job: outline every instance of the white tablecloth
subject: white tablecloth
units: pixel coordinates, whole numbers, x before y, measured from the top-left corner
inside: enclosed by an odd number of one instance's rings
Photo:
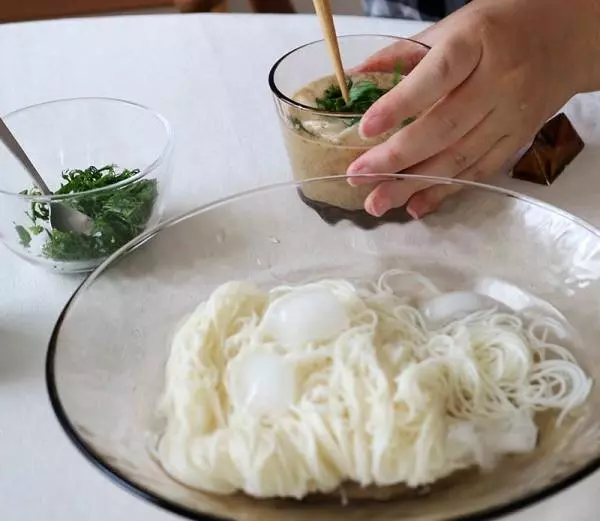
[[[266,80],[269,68],[278,56],[299,44],[319,38],[319,24],[310,16],[281,17],[252,15],[163,15],[88,19],[0,26],[0,113],[53,98],[93,95],[123,98],[146,104],[162,112],[172,122],[176,133],[175,174],[177,187],[169,207],[176,214],[207,201],[256,186],[287,179],[289,170]],[[5,521],[64,521],[74,519],[89,521],[165,521],[174,517],[135,498],[114,486],[79,455],[60,429],[49,406],[44,385],[43,366],[48,338],[57,314],[80,279],[49,274],[22,261],[0,247],[0,520]],[[588,147],[551,189],[505,179],[498,182],[556,204],[600,225],[600,174],[595,171],[600,162],[600,98],[588,94],[572,101],[567,109]],[[597,521],[600,478],[600,473],[540,506],[511,517],[510,521],[542,520]],[[410,35],[423,28],[423,24],[362,18],[339,18],[339,33],[378,33]]]

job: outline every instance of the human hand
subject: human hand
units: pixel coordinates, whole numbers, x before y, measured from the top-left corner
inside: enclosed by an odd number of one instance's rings
[[[596,87],[597,67],[590,64],[600,61],[598,38],[599,9],[597,0],[476,0],[413,38],[432,48],[401,82],[372,106],[361,119],[360,130],[365,137],[374,137],[392,129],[407,118],[419,114],[416,120],[396,133],[384,143],[373,148],[354,161],[348,170],[348,175],[400,172],[477,181],[501,170],[525,144],[529,143],[544,123],[575,93]],[[458,189],[457,185],[430,186],[418,181],[383,181],[376,186],[365,202],[365,210],[378,217],[391,208],[406,205],[407,210],[415,219],[435,210],[444,198]],[[358,69],[362,71],[392,71],[397,63],[414,62],[414,56],[405,56],[408,46],[402,41],[377,53]],[[362,184],[378,178],[361,177],[348,180],[352,184]]]

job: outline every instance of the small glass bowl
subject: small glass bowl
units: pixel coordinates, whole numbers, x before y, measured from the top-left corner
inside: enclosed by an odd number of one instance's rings
[[[82,284],[61,313],[51,339],[46,364],[46,377],[51,403],[64,430],[80,452],[114,482],[155,505],[192,520],[285,521],[484,521],[530,506],[561,491],[600,468],[600,349],[596,348],[600,332],[600,231],[561,210],[517,194],[464,181],[416,176],[420,186],[452,186],[463,189],[436,212],[419,221],[382,222],[367,230],[354,214],[336,215],[304,205],[296,191],[327,183],[331,191],[344,186],[348,180],[339,176],[257,189],[210,204],[152,229],[113,255]],[[183,320],[223,282],[246,279],[264,288],[338,277],[364,281],[373,280],[390,268],[415,270],[430,278],[443,291],[471,291],[494,299],[524,315],[539,313],[569,323],[580,339],[571,351],[595,383],[587,403],[574,424],[550,430],[536,451],[524,458],[507,457],[495,471],[460,474],[454,482],[407,496],[393,496],[384,501],[351,498],[346,506],[339,497],[314,497],[302,501],[256,499],[244,495],[218,496],[191,489],[169,477],[156,460],[156,437],[165,426],[156,420],[156,407],[164,388],[165,367],[173,335]],[[401,182],[415,182],[415,176],[388,176]]]
[[[331,83],[335,84],[329,52],[323,39],[299,47],[282,56],[272,67],[269,74],[269,85],[273,95],[291,167],[294,180],[299,181],[342,174],[355,159],[371,148],[387,139],[389,134],[366,140],[359,135],[357,123],[362,114],[339,113],[324,111],[304,103],[296,94],[308,84],[323,78],[331,78]],[[375,53],[393,44],[400,44],[398,52],[401,57],[397,64],[399,74],[407,75],[429,51],[429,47],[417,41],[391,36],[366,34],[339,36],[338,41],[343,64],[347,71],[354,69]],[[305,186],[304,196],[316,203],[323,203],[347,210],[359,210],[363,208],[365,198],[372,189],[371,184],[359,187],[340,186],[333,192],[324,192],[325,186]],[[382,71],[394,76],[394,71]]]
[[[62,174],[68,170],[115,165],[117,172],[126,169],[139,171],[129,178],[109,186],[77,193],[51,196],[32,195],[33,184],[23,167],[5,147],[0,146],[0,239],[12,251],[23,258],[52,270],[75,273],[90,271],[121,246],[161,220],[165,196],[169,188],[173,139],[171,127],[164,117],[149,108],[127,101],[105,98],[75,98],[56,100],[27,107],[5,115],[5,121],[52,191],[56,191],[63,181]],[[59,203],[79,209],[92,207],[101,209],[97,216],[111,211],[108,228],[98,219],[89,239],[75,232],[57,233],[51,227],[48,217],[51,203]]]

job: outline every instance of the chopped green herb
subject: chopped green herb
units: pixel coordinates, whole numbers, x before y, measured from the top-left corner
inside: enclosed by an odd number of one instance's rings
[[[364,81],[354,82],[349,78],[347,82],[349,98],[348,104],[344,100],[340,89],[338,85],[332,85],[326,89],[322,98],[317,98],[316,103],[318,108],[331,112],[344,113],[365,113],[369,107],[389,90],[378,87],[375,83],[366,80]]]
[[[127,185],[63,202],[87,215],[93,220],[93,228],[90,236],[71,231],[66,232],[50,228],[50,209],[47,203],[34,202],[26,213],[32,224],[27,230],[22,224],[15,227],[22,245],[28,245],[31,241],[30,232],[37,236],[46,229],[48,236],[42,247],[42,254],[47,258],[59,261],[73,261],[103,258],[112,253],[138,235],[143,231],[152,213],[157,195],[156,180],[142,179]],[[109,165],[102,168],[90,167],[84,170],[74,170],[66,171],[62,174],[63,182],[55,193],[60,194],[73,194],[110,186],[138,174],[139,170],[124,170],[117,172],[115,165]],[[28,195],[40,195],[36,188],[23,192]]]
[[[35,225],[30,227],[29,226],[29,231],[34,235],[38,235],[44,231],[44,230],[43,226],[39,225]]]
[[[403,70],[402,63],[398,62],[396,66],[394,71],[393,84],[395,86],[400,82],[403,76]]]
[[[19,241],[21,245],[27,248],[28,248],[31,242],[31,236],[30,234],[24,226],[20,225],[15,225],[15,229],[19,237]]]
[[[293,117],[290,117],[290,122],[292,126],[295,130],[299,132],[303,132],[309,135],[313,136],[314,134],[305,128],[302,122],[299,118],[295,117],[291,116]]]
[[[340,88],[337,84],[333,84],[326,89],[322,97],[316,99],[316,104],[318,108],[329,112],[342,113],[353,113],[363,114],[381,97],[392,89],[378,87],[373,81],[365,80],[354,82],[350,77],[347,80],[349,99],[348,103],[345,102]],[[398,63],[395,69],[392,82],[394,87],[403,79],[402,64]],[[354,117],[349,120],[349,125],[354,125],[360,121],[360,117]],[[408,118],[403,123],[403,125],[413,122],[414,118]]]

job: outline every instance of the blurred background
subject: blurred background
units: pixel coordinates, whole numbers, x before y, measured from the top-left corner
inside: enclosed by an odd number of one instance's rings
[[[106,15],[128,13],[139,14],[174,12],[247,12],[280,13],[307,13],[314,12],[312,0],[25,0],[20,2],[13,0],[0,0],[0,23],[64,17]],[[338,14],[362,14],[361,0],[332,0],[333,11]]]

